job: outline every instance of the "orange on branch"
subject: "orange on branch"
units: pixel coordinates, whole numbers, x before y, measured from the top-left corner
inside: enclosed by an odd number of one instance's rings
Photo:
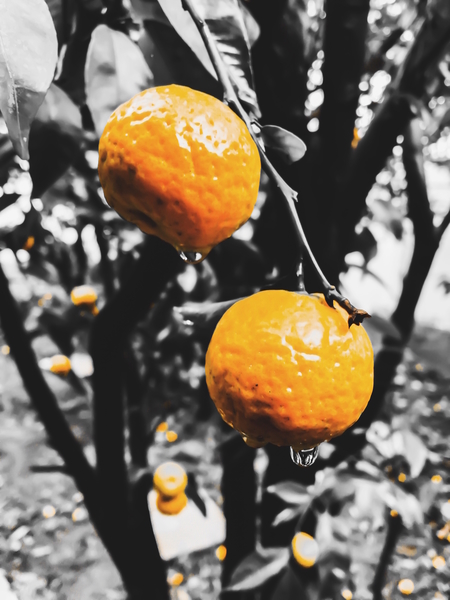
[[[178,85],[170,85],[145,90],[117,108],[111,116],[100,139],[99,150],[99,177],[108,203],[125,219],[135,224],[146,233],[155,235],[173,245],[180,253],[200,253],[203,257],[217,244],[230,236],[249,219],[257,199],[261,169],[258,150],[244,122],[226,105],[212,96]]]
[[[348,326],[348,314],[335,302],[335,308],[329,307],[323,296],[277,290],[261,292],[235,303],[222,317],[212,337],[206,356],[206,379],[211,397],[223,419],[241,433],[247,444],[255,448],[270,443],[280,446],[288,445],[297,450],[309,449],[340,434],[357,421],[369,401],[373,386],[373,350],[367,334],[362,326]]]

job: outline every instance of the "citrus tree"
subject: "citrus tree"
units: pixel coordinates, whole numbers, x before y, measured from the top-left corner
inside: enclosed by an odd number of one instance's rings
[[[393,457],[382,443],[383,435],[374,426],[412,335],[416,305],[450,218],[447,208],[429,202],[426,166],[448,166],[450,8],[446,0],[333,0],[169,1],[137,0],[1,0],[0,105],[4,121],[0,151],[3,268],[0,272],[0,315],[3,333],[31,400],[67,470],[82,493],[92,521],[121,576],[130,598],[168,599],[166,567],[159,554],[149,514],[148,495],[153,479],[147,455],[162,417],[186,403],[220,432],[223,508],[227,523],[227,552],[221,579],[228,594],[269,599],[352,597],[352,590],[380,598],[392,552],[403,527],[413,528],[421,519],[416,499],[386,477],[384,459]],[[377,252],[376,226],[380,225],[398,240],[413,227],[414,249],[391,320],[372,316],[372,332],[378,341],[372,397],[362,417],[348,429],[368,401],[364,396],[349,419],[329,433],[281,443],[294,446],[293,463],[283,447],[268,445],[265,453],[255,448],[272,439],[264,426],[255,427],[255,437],[241,431],[248,444],[214,419],[203,368],[206,351],[217,322],[232,305],[209,355],[210,393],[228,422],[239,429],[225,403],[231,392],[216,382],[222,378],[222,331],[231,330],[230,346],[256,352],[263,334],[250,344],[252,308],[239,318],[236,300],[269,288],[280,307],[279,292],[322,292],[321,311],[331,311],[358,338],[366,312],[354,306],[338,289],[351,266],[374,278],[369,264]],[[244,137],[249,140],[251,174],[231,204],[232,224],[211,240],[207,235],[229,216],[220,212],[208,218],[198,244],[189,227],[176,221],[176,211],[159,222],[140,205],[140,193],[151,194],[156,207],[184,167],[176,161],[173,172],[151,171],[152,144],[164,142],[159,130],[143,133],[138,152],[125,141],[140,110],[138,93],[157,86],[170,91],[174,83],[207,94],[206,108],[195,95],[181,98],[202,116],[216,101],[218,114],[239,116],[241,153]],[[33,350],[33,339],[48,335],[60,351],[46,367],[67,377],[75,390],[92,396],[92,420],[95,460],[88,460]],[[336,532],[329,522],[348,511],[359,509],[360,489],[377,497],[373,514],[382,520],[383,547],[365,578],[355,576],[352,566],[360,557],[343,542],[352,532]],[[419,477],[428,455],[418,435],[388,426],[413,477]],[[207,158],[204,185],[193,190],[198,196],[225,194],[239,177],[238,165],[228,166],[222,189],[214,188]],[[7,265],[13,262],[32,284],[32,295],[19,301]],[[66,358],[76,350],[92,367],[77,372]],[[174,112],[186,131],[196,125],[181,104]],[[135,187],[136,166],[149,169],[148,188]],[[341,411],[350,411],[353,381],[347,397],[335,396]],[[160,482],[160,508],[172,497]],[[261,161],[262,171],[258,197],[253,179]],[[185,505],[183,474],[176,496]],[[314,445],[328,439],[317,462]],[[313,423],[315,395],[321,392],[319,383],[310,396]],[[314,372],[320,381],[326,370],[320,360]],[[366,364],[360,364],[357,373],[367,380]],[[126,178],[117,164],[128,161]],[[187,496],[195,497],[195,486],[187,486]],[[277,389],[289,373],[281,372]],[[311,465],[301,471],[294,462]],[[228,237],[251,216],[234,237]]]

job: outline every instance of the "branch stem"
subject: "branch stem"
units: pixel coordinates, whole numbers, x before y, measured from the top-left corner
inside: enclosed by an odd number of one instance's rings
[[[224,91],[224,100],[245,123],[259,151],[263,169],[282,195],[287,205],[290,217],[294,227],[300,248],[305,252],[317,275],[321,282],[327,302],[332,307],[334,300],[349,313],[349,325],[361,323],[365,317],[370,316],[364,311],[356,308],[345,298],[341,295],[333,285],[329,283],[316,260],[308,242],[298,215],[295,205],[297,194],[278,173],[267,157],[251,121],[249,116],[240,102],[231,80],[230,76],[210,31],[208,26],[200,16],[191,0],[182,0],[182,6],[189,13],[198,29]]]

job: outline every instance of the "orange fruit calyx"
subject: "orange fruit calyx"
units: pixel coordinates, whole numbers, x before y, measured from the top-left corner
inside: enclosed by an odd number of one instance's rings
[[[270,290],[257,293],[236,303],[223,315],[212,337],[206,356],[206,380],[211,397],[223,419],[241,433],[246,443],[254,448],[270,443],[280,446],[290,446],[299,451],[313,448],[322,442],[341,434],[357,420],[369,401],[373,386],[373,350],[367,334],[362,326],[348,328],[348,314],[336,303],[332,309],[321,294],[311,295],[280,290]]]
[[[170,85],[145,90],[117,108],[109,119],[99,143],[99,177],[107,202],[125,219],[137,225],[143,232],[157,236],[171,244],[187,259],[196,262],[205,257],[213,247],[233,234],[251,215],[258,193],[261,166],[258,150],[244,122],[228,107],[216,98],[184,86]]]

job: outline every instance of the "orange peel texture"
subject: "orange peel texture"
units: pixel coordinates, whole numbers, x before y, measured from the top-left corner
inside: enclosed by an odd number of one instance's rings
[[[373,350],[368,336],[362,325],[349,327],[347,313],[335,303],[335,308],[329,307],[323,296],[277,290],[261,292],[235,303],[222,317],[212,337],[206,356],[206,379],[210,394],[222,418],[230,425],[239,431],[248,445],[257,448],[269,443],[281,446],[290,445],[296,450],[308,449],[341,434],[357,421],[369,401],[373,387]]]
[[[180,252],[194,252],[206,256],[213,247],[230,236],[249,219],[257,199],[261,168],[258,150],[244,122],[226,105],[212,96],[178,85],[168,85],[145,90],[117,108],[111,116],[100,139],[98,172],[107,202],[125,219],[135,224],[145,233],[155,235],[171,244]]]

